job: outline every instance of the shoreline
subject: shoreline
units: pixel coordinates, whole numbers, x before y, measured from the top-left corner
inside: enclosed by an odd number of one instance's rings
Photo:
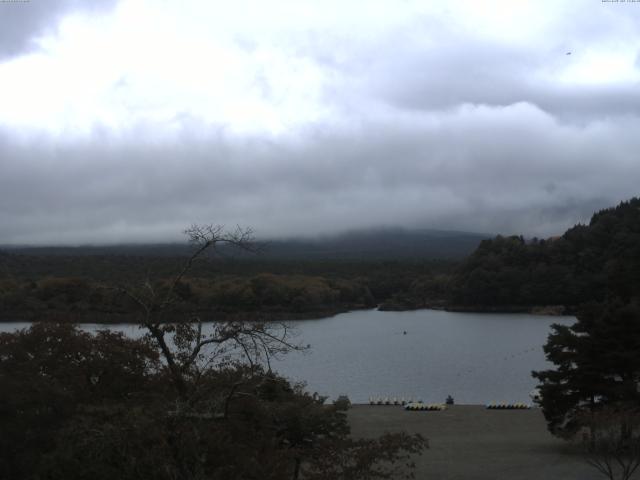
[[[469,306],[463,305],[452,305],[441,303],[435,303],[418,306],[406,306],[390,304],[381,304],[378,309],[381,311],[412,311],[425,309],[451,312],[468,313],[519,313],[548,316],[574,316],[577,310],[575,307],[562,305],[534,305],[530,306],[510,305],[483,306],[479,305],[473,305]]]
[[[258,312],[254,311],[242,312],[175,312],[176,317],[189,317],[199,316],[203,318],[202,322],[226,321],[279,322],[301,320],[317,320],[334,316],[352,311],[368,310],[372,307],[361,307],[355,306],[351,308],[341,308],[317,310],[305,312],[292,312],[288,311],[276,312]],[[106,324],[136,324],[140,323],[137,313],[117,312],[5,312],[0,313],[0,323],[32,322],[41,321],[45,322]]]
[[[203,322],[227,321],[279,322],[305,320],[319,320],[354,311],[369,310],[375,310],[383,312],[405,312],[421,310],[432,310],[463,313],[483,313],[506,314],[510,313],[565,317],[575,315],[575,309],[559,305],[537,306],[488,306],[428,305],[417,307],[402,307],[382,304],[376,307],[358,306],[347,306],[303,312],[282,311],[260,312],[256,311],[240,312],[195,312],[196,315],[206,318]],[[0,323],[33,322],[40,321],[47,322],[105,324],[139,324],[138,314],[123,312],[5,312],[0,313]],[[194,316],[194,312],[176,312],[176,316]]]

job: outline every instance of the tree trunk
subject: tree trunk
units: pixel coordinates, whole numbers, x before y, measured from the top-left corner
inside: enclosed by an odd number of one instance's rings
[[[179,367],[176,363],[172,353],[164,339],[164,332],[155,326],[153,325],[146,325],[158,343],[169,368],[175,386],[179,396],[183,398],[187,396],[187,386],[181,371]]]
[[[293,476],[293,480],[298,480],[300,471],[301,461],[300,457],[296,456],[295,459],[294,472]]]

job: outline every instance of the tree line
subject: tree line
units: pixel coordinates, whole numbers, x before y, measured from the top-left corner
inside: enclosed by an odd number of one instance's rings
[[[445,296],[448,274],[455,264],[451,261],[437,260],[354,262],[330,261],[262,261],[259,256],[253,260],[228,258],[206,258],[196,263],[178,286],[182,309],[208,312],[211,320],[236,315],[261,315],[276,319],[320,317],[351,309],[368,308],[383,304],[401,305],[405,308],[418,308]],[[0,291],[0,320],[39,320],[67,318],[82,322],[126,321],[131,308],[130,300],[111,287],[125,281],[141,283],[150,280],[159,288],[171,280],[171,272],[180,268],[183,257],[73,256],[36,256],[10,254],[0,258]]]
[[[555,367],[551,369],[533,372],[533,376],[540,381],[541,404],[550,432],[563,438],[574,439],[581,434],[588,462],[608,479],[630,479],[640,466],[640,200],[635,198],[616,207],[595,213],[588,226],[577,226],[565,233],[558,245],[548,247],[548,252],[561,252],[559,260],[573,263],[559,289],[572,289],[581,284],[583,289],[571,299],[577,304],[577,320],[572,326],[554,324],[544,349],[547,358]]]
[[[605,209],[594,214],[588,225],[576,225],[557,238],[525,240],[522,236],[499,237],[482,241],[476,251],[461,263],[452,278],[450,303],[454,305],[474,305],[481,306],[504,305],[530,306],[539,305],[563,305],[570,311],[576,312],[578,306],[589,301],[604,301],[607,297],[616,296],[627,301],[640,290],[640,199],[634,198],[613,208]]]

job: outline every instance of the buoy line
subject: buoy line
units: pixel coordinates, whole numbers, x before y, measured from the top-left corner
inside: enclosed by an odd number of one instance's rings
[[[405,410],[414,411],[442,411],[447,409],[446,404],[424,404],[420,402],[413,402],[415,403],[410,403],[405,406]]]
[[[491,403],[486,405],[486,409],[508,410],[519,409],[530,409],[531,407],[530,405],[523,403]]]

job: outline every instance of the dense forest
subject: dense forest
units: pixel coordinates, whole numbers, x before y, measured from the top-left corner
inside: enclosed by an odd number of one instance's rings
[[[415,307],[423,306],[428,299],[444,299],[447,276],[456,264],[449,260],[362,261],[330,260],[323,261],[269,260],[257,256],[253,258],[204,258],[197,262],[190,273],[179,285],[180,307],[183,312],[199,312],[211,320],[238,316],[257,316],[273,319],[319,317],[356,308],[370,308],[376,305],[414,302]],[[101,255],[41,255],[11,253],[0,256],[0,320],[37,319],[64,319],[76,321],[126,321],[132,309],[131,300],[119,292],[119,287],[150,282],[160,289],[185,261],[183,256]]]
[[[182,311],[197,312],[211,319],[254,316],[275,319],[320,317],[347,310],[382,305],[388,308],[418,308],[432,303],[444,304],[448,276],[459,259],[472,252],[483,237],[475,234],[432,230],[411,231],[398,229],[379,229],[313,239],[297,239],[256,242],[257,251],[248,252],[221,244],[215,256],[199,259],[180,286]],[[179,269],[191,251],[189,244],[176,244],[63,247],[11,247],[0,251],[0,321],[45,319],[106,322],[130,320],[131,300],[120,294],[119,287],[148,281],[160,287]]]
[[[587,301],[600,301],[609,296],[615,296],[627,301],[640,290],[640,198],[634,198],[615,207],[596,212],[588,225],[576,225],[561,236],[545,240],[537,239],[525,240],[522,236],[502,237],[482,241],[476,251],[461,263],[450,283],[450,304],[480,309],[493,306],[514,306],[520,308],[541,305],[561,305],[569,312]]]

